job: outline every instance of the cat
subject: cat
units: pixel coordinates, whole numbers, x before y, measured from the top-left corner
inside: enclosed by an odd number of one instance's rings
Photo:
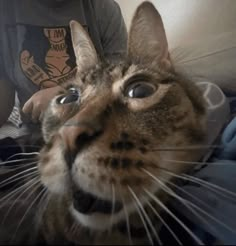
[[[72,41],[76,57],[77,73],[74,79],[63,84],[61,92],[51,102],[45,113],[42,125],[42,131],[45,144],[39,154],[38,169],[41,183],[46,190],[47,198],[36,222],[39,237],[49,244],[86,244],[91,245],[150,244],[161,243],[158,234],[160,223],[158,213],[166,208],[165,204],[172,191],[165,185],[177,175],[188,171],[191,166],[184,162],[197,161],[202,157],[202,150],[190,147],[204,144],[206,133],[206,115],[205,102],[201,92],[195,84],[176,72],[168,51],[168,44],[161,16],[152,3],[145,1],[137,8],[132,21],[129,33],[127,55],[122,62],[109,63],[100,59],[88,35],[81,25],[75,21],[70,22]]]
[[[79,23],[72,21],[70,25],[78,72],[76,78],[65,85],[67,90],[53,99],[45,114],[43,122],[43,134],[46,145],[41,152],[38,166],[40,174],[41,181],[52,196],[44,212],[42,227],[44,236],[47,242],[53,243],[63,241],[86,244],[129,244],[131,240],[135,244],[151,243],[158,238],[158,219],[153,211],[159,211],[162,205],[158,204],[155,197],[164,202],[166,198],[166,189],[165,182],[172,178],[172,173],[179,174],[186,171],[189,165],[172,163],[167,160],[196,161],[201,157],[199,151],[188,149],[188,151],[171,151],[171,148],[185,148],[192,145],[201,145],[204,141],[206,128],[205,123],[205,103],[200,91],[193,83],[175,72],[168,50],[167,40],[161,16],[151,2],[144,2],[137,9],[133,18],[129,34],[127,57],[121,64],[112,64],[100,61],[91,40]],[[148,215],[151,221],[146,223],[154,223],[153,227],[149,232],[142,222]],[[78,229],[71,230],[73,226]],[[129,228],[125,229],[127,223]]]

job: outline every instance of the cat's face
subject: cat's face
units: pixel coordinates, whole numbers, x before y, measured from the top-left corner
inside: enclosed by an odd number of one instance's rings
[[[155,176],[161,183],[171,178],[170,172],[178,174],[186,170],[186,165],[171,162],[170,160],[190,161],[199,158],[199,153],[190,150],[184,151],[176,151],[194,145],[201,144],[204,138],[204,102],[198,89],[189,81],[175,74],[169,58],[164,28],[159,15],[151,4],[145,3],[138,8],[132,23],[129,39],[127,59],[119,65],[104,64],[99,62],[94,48],[82,27],[75,22],[71,22],[72,36],[78,67],[78,74],[76,78],[67,84],[67,90],[53,99],[45,115],[43,126],[44,137],[46,144],[42,151],[39,166],[42,182],[50,192],[63,196],[67,196],[70,211],[79,223],[93,229],[106,229],[110,226],[112,213],[112,224],[116,223],[125,218],[125,213],[131,213],[136,211],[137,199],[144,204],[151,199],[147,192],[157,194],[163,190],[162,185],[155,180]]]

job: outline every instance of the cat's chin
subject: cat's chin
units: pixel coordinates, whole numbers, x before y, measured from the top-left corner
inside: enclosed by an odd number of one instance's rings
[[[73,201],[73,205],[77,212],[88,215],[90,215],[94,213],[101,213],[109,215],[113,213],[114,214],[115,214],[121,211],[123,207],[122,203],[118,201],[114,201],[114,202],[107,200],[102,199],[88,192],[83,191],[81,188],[74,188],[72,192],[74,194],[72,195]]]
[[[104,231],[108,230],[113,226],[125,219],[125,214],[123,209],[120,211],[112,215],[110,214],[105,214],[101,212],[92,213],[90,214],[86,214],[79,212],[75,209],[74,205],[71,205],[69,210],[74,219],[81,225],[88,228],[93,230]]]
[[[108,231],[113,227],[127,220],[127,217],[135,212],[137,212],[137,208],[133,202],[127,203],[123,206],[119,201],[113,202],[101,199],[83,191],[77,188],[75,194],[73,195],[73,199],[71,204],[69,208],[70,213],[78,224],[83,226],[89,229],[97,231]],[[147,202],[147,198],[143,197],[140,197],[140,201],[143,205]]]
[[[73,216],[82,225],[91,229],[98,230],[105,230],[111,227],[112,224],[120,220],[122,213],[123,206],[121,202],[117,201],[112,202],[108,200],[104,200],[90,193],[84,191],[80,188],[74,186],[72,193],[72,204],[70,210]],[[100,225],[99,221],[103,221],[102,225]]]

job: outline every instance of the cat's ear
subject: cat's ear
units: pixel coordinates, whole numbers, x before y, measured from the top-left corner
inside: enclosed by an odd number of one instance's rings
[[[158,65],[159,67],[170,68],[171,64],[170,58],[168,50],[168,45],[165,31],[161,16],[160,15],[152,3],[146,1],[141,4],[137,9],[132,20],[129,34],[128,49],[128,55],[130,59],[136,61],[155,66]]]
[[[73,46],[76,59],[77,68],[78,72],[81,71],[88,69],[93,66],[97,64],[98,60],[98,58],[97,53],[93,44],[88,34],[85,30],[78,22],[74,21],[70,21],[70,25],[72,41]]]

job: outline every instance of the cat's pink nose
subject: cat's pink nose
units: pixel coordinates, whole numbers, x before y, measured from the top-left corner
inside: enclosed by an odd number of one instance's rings
[[[64,144],[65,150],[65,158],[70,161],[67,161],[69,167],[71,167],[71,162],[73,165],[73,158],[75,158],[77,154],[90,145],[101,136],[104,130],[106,118],[108,118],[104,116],[107,115],[107,110],[102,111],[102,113],[99,111],[96,104],[88,105],[85,107],[66,122],[64,124],[61,128],[59,132],[60,135]]]
[[[61,130],[60,133],[62,139],[65,147],[65,151],[64,155],[66,163],[69,169],[71,169],[73,165],[75,159],[78,153],[88,146],[103,133],[102,132],[99,128],[95,128],[89,124],[85,123],[71,123],[69,124],[65,124]]]
[[[97,127],[96,127],[92,124],[84,122],[69,122],[71,123],[66,123],[60,131],[62,139],[65,144],[66,149],[69,151],[78,153],[81,149],[90,144],[102,134],[102,132],[101,128]]]

